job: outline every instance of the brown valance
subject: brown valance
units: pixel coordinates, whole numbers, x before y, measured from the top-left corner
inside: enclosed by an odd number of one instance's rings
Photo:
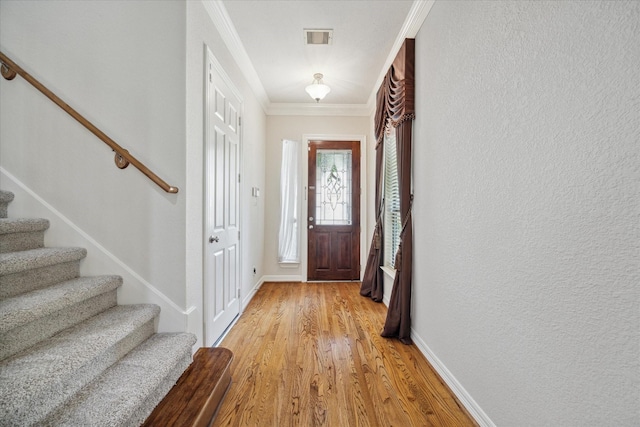
[[[399,51],[389,70],[385,76],[380,88],[377,93],[376,106],[376,114],[374,120],[376,143],[380,144],[384,137],[385,128],[389,125],[394,127],[408,119],[412,120],[415,116],[414,102],[415,98],[414,62],[415,52],[415,39],[406,39]]]

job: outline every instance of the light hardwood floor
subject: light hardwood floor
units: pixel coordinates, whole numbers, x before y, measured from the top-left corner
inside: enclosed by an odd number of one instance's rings
[[[220,345],[233,351],[235,357],[231,367],[232,385],[220,409],[213,426],[433,426],[477,426],[417,348],[380,336],[386,313],[386,306],[359,295],[359,283],[265,283]]]

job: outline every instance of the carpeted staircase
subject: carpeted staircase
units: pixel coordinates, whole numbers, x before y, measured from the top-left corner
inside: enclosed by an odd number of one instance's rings
[[[192,361],[192,347],[196,341],[195,335],[184,333],[155,333],[155,322],[160,309],[153,305],[117,305],[116,292],[123,280],[116,276],[79,277],[79,266],[87,251],[81,248],[44,248],[44,233],[50,225],[46,219],[7,218],[7,206],[13,199],[13,193],[0,191],[0,426],[136,426],[141,424],[169,391]]]

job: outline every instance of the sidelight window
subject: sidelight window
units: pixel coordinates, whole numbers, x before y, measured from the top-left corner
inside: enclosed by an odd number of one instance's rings
[[[395,268],[395,257],[400,240],[400,234],[402,226],[402,222],[400,214],[400,200],[399,185],[397,169],[397,150],[396,145],[395,128],[389,132],[385,132],[384,141],[384,208],[385,212],[384,223],[384,266]]]
[[[283,140],[282,151],[281,179],[280,184],[280,216],[278,254],[278,261],[281,263],[300,263],[300,255],[299,198],[299,143],[295,141]]]

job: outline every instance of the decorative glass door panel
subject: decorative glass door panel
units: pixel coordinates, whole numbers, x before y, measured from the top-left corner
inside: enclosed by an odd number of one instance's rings
[[[338,150],[318,149],[316,157],[316,225],[352,225],[352,202],[352,149]]]

